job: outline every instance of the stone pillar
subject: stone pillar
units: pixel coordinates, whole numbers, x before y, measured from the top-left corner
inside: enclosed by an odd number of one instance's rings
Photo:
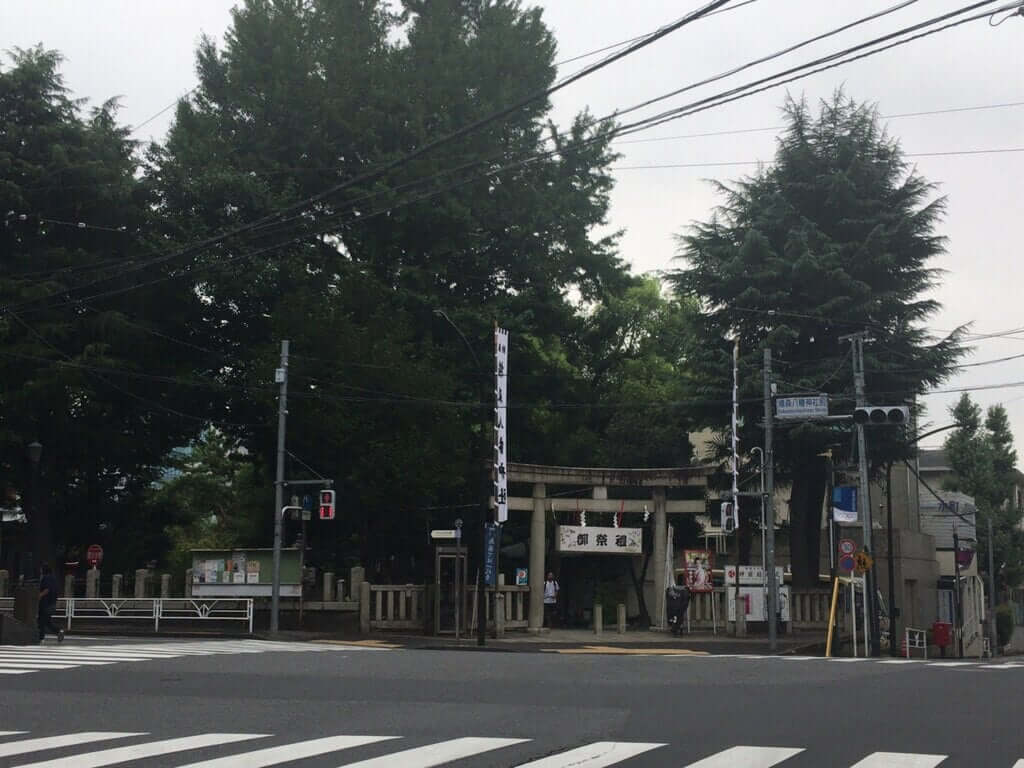
[[[599,637],[603,634],[603,605],[600,603],[595,603],[593,607],[593,626],[594,634]]]
[[[135,573],[134,597],[138,599],[147,597],[147,584],[149,577],[149,571],[146,569],[137,569]]]
[[[529,562],[529,572],[528,576],[529,592],[528,632],[539,633],[543,625],[544,614],[543,601],[543,593],[545,557],[545,509],[546,487],[544,483],[534,483],[532,492],[533,506],[530,529]]]
[[[334,599],[333,595],[334,579],[334,572],[323,572],[323,602],[332,602]]]
[[[185,580],[183,594],[186,598],[191,598],[193,595],[193,578],[194,572],[191,568],[186,570],[185,575]]]
[[[360,630],[362,634],[368,634],[370,631],[370,610],[371,612],[370,602],[371,592],[369,583],[365,581],[361,581],[359,585]]]
[[[99,569],[91,568],[87,571],[86,578],[86,598],[94,599],[99,597],[99,588],[101,572]]]
[[[617,606],[617,633],[621,635],[626,633],[626,605],[620,602]]]
[[[63,596],[66,598],[74,598],[74,574],[65,574]]]
[[[345,590],[345,579],[338,579],[336,582],[336,589],[335,594],[336,600],[340,602],[344,600]]]
[[[495,637],[500,638],[504,637],[505,631],[505,601],[506,595],[500,592],[495,595]]]
[[[665,488],[660,487],[653,489],[654,523],[654,534],[653,553],[650,567],[654,568],[654,609],[653,622],[655,629],[666,630],[665,602],[666,578],[667,532],[666,493]]]
[[[0,570],[0,598],[7,597],[9,585],[9,574],[7,570]]]
[[[111,599],[121,599],[123,576],[120,574],[115,574],[112,578],[112,582]]]
[[[162,598],[171,598],[171,575],[166,573],[161,575],[160,596]]]
[[[350,580],[349,585],[351,598],[354,600],[359,600],[362,593],[361,586],[365,579],[365,568],[361,566],[357,566],[350,569]]]

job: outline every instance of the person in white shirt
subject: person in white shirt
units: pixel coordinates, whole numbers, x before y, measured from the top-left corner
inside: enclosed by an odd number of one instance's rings
[[[543,596],[544,608],[544,625],[549,628],[553,627],[553,623],[557,602],[557,598],[559,590],[559,585],[552,572],[548,572],[544,584]]]

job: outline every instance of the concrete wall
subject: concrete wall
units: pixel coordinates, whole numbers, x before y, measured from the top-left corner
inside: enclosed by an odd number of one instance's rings
[[[924,534],[903,530],[894,532],[894,552],[895,602],[900,614],[896,619],[900,632],[907,626],[923,629],[930,627],[936,619],[937,609],[937,592],[936,583],[939,577],[939,567],[935,557],[933,537]],[[888,552],[886,535],[876,536],[876,572],[878,576],[878,584],[884,600],[888,601],[889,590],[887,560]]]

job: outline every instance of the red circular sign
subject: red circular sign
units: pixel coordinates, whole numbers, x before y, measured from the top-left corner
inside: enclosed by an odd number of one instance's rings
[[[853,555],[848,554],[841,557],[838,564],[840,570],[848,572],[851,572],[855,569],[856,565]]]
[[[97,544],[89,545],[87,552],[87,561],[89,565],[94,567],[99,565],[102,561],[103,557],[103,548]]]

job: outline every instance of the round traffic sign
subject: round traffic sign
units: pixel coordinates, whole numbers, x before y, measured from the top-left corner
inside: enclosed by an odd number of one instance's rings
[[[844,554],[839,560],[839,569],[846,572],[852,572],[856,565],[854,558],[852,554]]]
[[[93,544],[88,547],[87,552],[87,561],[90,566],[96,567],[102,562],[103,556],[103,548],[97,544]]]
[[[850,555],[854,553],[856,549],[856,544],[854,540],[846,538],[840,540],[839,545],[839,550],[842,555]]]
[[[867,552],[861,551],[856,553],[855,557],[856,571],[858,575],[860,575],[870,570],[873,564],[873,559]]]

